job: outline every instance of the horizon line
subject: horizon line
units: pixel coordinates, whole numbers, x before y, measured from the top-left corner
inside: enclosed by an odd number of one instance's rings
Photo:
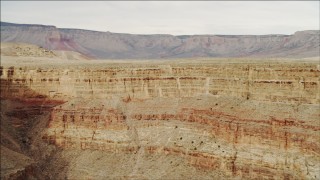
[[[142,35],[140,36],[147,35],[166,35],[178,37],[181,36],[268,36],[273,35],[288,36],[293,35],[298,32],[311,31],[320,31],[320,30],[310,29],[294,31],[294,33],[292,34],[263,34],[259,35],[255,34],[192,34],[194,35],[188,34],[175,35],[171,34],[142,34],[126,33],[122,33],[107,31],[103,31],[87,29],[72,28],[64,28],[58,27],[54,25],[36,24],[18,23],[10,22],[0,21],[1,26],[3,26],[3,24],[19,25],[24,26],[22,25],[28,26],[28,25],[30,26],[51,27],[59,29],[70,30],[76,30],[89,31],[103,33],[121,34],[132,35]]]

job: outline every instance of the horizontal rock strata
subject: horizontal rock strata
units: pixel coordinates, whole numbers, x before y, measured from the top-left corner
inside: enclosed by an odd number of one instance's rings
[[[291,105],[277,104],[272,105],[250,101],[254,106],[250,105],[247,101],[215,97],[201,96],[196,98],[161,100],[147,100],[138,102],[132,101],[128,103],[122,102],[110,108],[110,100],[102,102],[98,100],[77,102],[73,101],[55,108],[52,114],[48,132],[43,138],[47,142],[64,148],[89,149],[111,152],[137,153],[142,147],[146,153],[158,153],[171,154],[187,158],[190,164],[199,168],[221,171],[227,176],[239,176],[245,178],[316,178],[319,166],[320,128],[317,122],[320,115],[315,105],[300,105],[298,114]],[[90,106],[94,101],[95,107]]]
[[[277,34],[265,35],[187,35],[175,36],[166,34],[144,35],[129,34],[105,32],[92,31],[80,29],[64,29],[51,26],[24,24],[17,24],[1,22],[1,42],[21,42],[33,44],[44,47],[50,50],[74,51],[93,58],[102,59],[121,59],[136,58],[140,59],[169,58],[211,57],[319,57],[319,30],[312,30],[298,31],[291,35],[281,35]]]
[[[185,162],[185,166],[195,168],[195,174],[204,171],[208,173],[219,174],[218,178],[275,179],[318,179],[320,166],[319,83],[320,70],[316,63],[295,62],[285,63],[274,62],[266,64],[262,62],[248,63],[216,63],[209,61],[205,64],[167,62],[162,64],[152,63],[145,65],[141,63],[136,65],[104,63],[98,65],[78,64],[78,66],[41,66],[2,67],[1,75],[1,98],[21,98],[30,103],[39,100],[50,103],[63,102],[52,109],[48,126],[43,135],[42,140],[65,150],[66,154],[74,152],[86,154],[90,151],[99,152],[103,159],[111,153],[125,157],[133,155],[137,157],[130,173],[125,174],[120,178],[156,178],[149,174],[139,174],[138,164],[142,164],[157,156],[174,163],[173,157]],[[101,171],[78,165],[70,165],[69,178],[81,178],[84,172],[90,178],[102,178]],[[70,162],[79,163],[81,159],[70,158]],[[87,165],[99,160],[88,159]],[[103,167],[111,167],[110,162],[106,161]]]
[[[315,64],[298,63],[292,62],[294,64],[268,63],[270,64],[260,63],[245,65],[240,63],[222,64],[197,64],[181,65],[177,64],[167,65],[155,65],[148,67],[141,67],[137,66],[129,67],[120,67],[115,65],[96,67],[88,64],[77,67],[58,68],[32,67],[2,67],[1,72],[4,85],[2,87],[2,96],[11,97],[19,96],[26,97],[34,95],[34,91],[43,96],[55,99],[70,99],[75,97],[92,98],[110,98],[115,96],[128,99],[132,98],[145,99],[159,97],[193,97],[201,94],[214,95],[224,95],[254,100],[275,102],[319,104],[320,100],[319,94],[320,88],[319,79],[320,67]]]

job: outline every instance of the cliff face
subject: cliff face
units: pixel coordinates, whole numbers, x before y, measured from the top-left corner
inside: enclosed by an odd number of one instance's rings
[[[150,156],[161,155],[172,155],[186,160],[189,166],[193,166],[201,170],[206,170],[223,174],[223,177],[237,177],[253,179],[257,178],[286,179],[316,179],[318,175],[319,163],[319,134],[320,128],[316,123],[319,116],[316,107],[308,105],[301,105],[298,113],[289,105],[270,105],[264,110],[265,103],[254,103],[254,107],[249,105],[252,101],[246,102],[239,100],[223,98],[198,97],[194,98],[162,100],[149,100],[141,102],[117,103],[112,106],[109,100],[74,101],[55,108],[52,114],[47,134],[42,138],[47,142],[66,149],[94,150],[104,152],[137,154],[141,152]],[[300,115],[304,117],[296,117]]]
[[[138,35],[91,31],[76,29],[60,29],[53,26],[33,25],[24,25],[1,22],[1,42],[21,42],[35,44],[53,50],[64,50],[75,51],[90,57],[103,59],[108,58],[120,59],[131,58],[166,58],[189,57],[247,57],[251,56],[256,57],[312,57],[319,56],[319,31],[301,31],[291,35],[219,35],[193,35],[187,36],[157,35]]]
[[[55,99],[59,99],[63,98],[67,100],[77,97],[90,98],[108,98],[117,97],[123,99],[137,98],[142,99],[161,97],[171,98],[193,97],[202,94],[208,95],[229,96],[262,101],[291,103],[302,103],[315,104],[319,103],[319,66],[316,64],[306,64],[293,61],[289,63],[268,63],[264,62],[246,65],[242,63],[210,63],[210,61],[204,61],[204,63],[198,63],[184,64],[165,62],[161,64],[154,63],[147,66],[143,65],[121,64],[103,64],[99,63],[76,65],[62,65],[58,68],[49,68],[45,65],[33,66],[28,66],[18,69],[13,67],[2,69],[2,77],[8,78],[9,88],[3,90],[1,95],[11,97],[29,97],[29,91],[23,90],[22,86],[26,86],[31,90],[35,91],[44,96]]]
[[[220,60],[191,61],[137,62],[133,63],[119,62],[74,62],[60,64],[51,62],[32,64],[28,61],[17,63],[7,60],[1,70],[1,98],[12,99],[20,99],[29,104],[41,101],[41,110],[47,104],[65,101],[61,105],[55,106],[52,110],[46,127],[41,135],[41,139],[46,143],[63,150],[62,155],[55,159],[64,158],[68,165],[63,168],[66,172],[66,178],[75,179],[83,178],[102,179],[107,177],[122,179],[151,179],[160,178],[169,179],[185,177],[191,179],[205,178],[288,179],[319,179],[320,158],[319,93],[320,87],[319,76],[320,71],[318,62],[285,60],[281,61],[245,60],[230,61]]]

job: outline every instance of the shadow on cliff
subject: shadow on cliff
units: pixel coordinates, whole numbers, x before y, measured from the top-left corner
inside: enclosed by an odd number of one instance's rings
[[[7,79],[0,79],[1,120],[1,146],[10,149],[4,154],[1,153],[1,156],[5,156],[7,161],[1,163],[5,163],[8,165],[17,162],[23,161],[23,159],[17,159],[16,153],[21,154],[17,157],[28,157],[32,159],[32,163],[23,166],[23,170],[17,167],[13,167],[9,170],[2,166],[1,167],[1,178],[18,179],[64,179],[67,171],[68,163],[60,156],[62,150],[52,145],[46,144],[42,139],[42,135],[48,125],[52,108],[55,106],[64,103],[61,101],[53,100],[42,94],[31,89],[24,84],[27,82],[15,82],[9,78]]]

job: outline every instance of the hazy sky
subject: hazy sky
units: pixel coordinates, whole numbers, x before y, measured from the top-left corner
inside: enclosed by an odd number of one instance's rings
[[[165,1],[151,1],[147,2],[137,1],[125,2],[127,1],[77,1],[59,1],[47,1],[43,2],[39,1],[28,2],[20,1],[1,1],[1,21],[19,23],[54,25],[60,28],[75,28],[123,33],[144,34],[172,34],[176,35],[189,34],[265,34],[290,34],[300,30],[319,29],[319,1],[285,1],[281,2],[273,1],[234,1],[204,1],[200,2],[196,1],[177,1],[173,2]]]

